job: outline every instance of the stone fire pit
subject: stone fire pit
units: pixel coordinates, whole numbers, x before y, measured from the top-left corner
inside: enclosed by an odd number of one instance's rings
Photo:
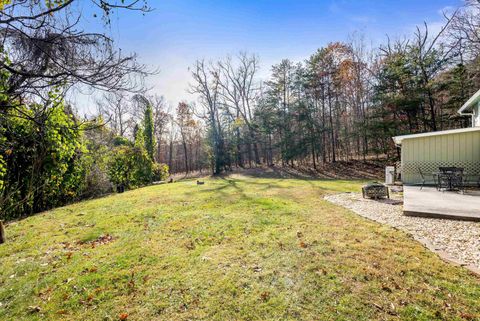
[[[389,192],[388,187],[380,183],[375,182],[363,186],[362,189],[362,194],[363,198],[379,199],[380,198],[389,198]]]

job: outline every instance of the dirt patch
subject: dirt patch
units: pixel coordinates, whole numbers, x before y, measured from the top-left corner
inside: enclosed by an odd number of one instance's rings
[[[85,242],[79,241],[77,243],[78,245],[85,246],[89,246],[93,248],[97,247],[95,246],[106,244],[112,242],[114,239],[112,235],[106,234],[107,235],[102,235],[97,238],[97,239]]]

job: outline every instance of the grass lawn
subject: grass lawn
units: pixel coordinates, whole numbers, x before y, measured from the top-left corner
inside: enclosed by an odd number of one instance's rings
[[[196,185],[194,180],[149,187],[80,203],[39,214],[7,226],[8,242],[0,246],[0,320],[120,320],[389,320],[480,320],[480,279],[463,269],[445,263],[402,232],[369,221],[323,200],[322,194],[358,190],[362,182],[261,178],[233,176],[227,178],[205,179],[205,185]]]

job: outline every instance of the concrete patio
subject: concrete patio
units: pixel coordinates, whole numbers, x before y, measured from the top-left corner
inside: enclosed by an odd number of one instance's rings
[[[439,191],[434,187],[427,186],[422,189],[418,186],[403,186],[404,199],[404,214],[408,216],[414,216],[439,218],[474,221],[480,221],[480,190],[468,190],[464,193],[453,191]]]

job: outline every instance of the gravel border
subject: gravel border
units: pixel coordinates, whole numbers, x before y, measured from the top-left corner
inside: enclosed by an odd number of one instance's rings
[[[404,231],[411,235],[414,239],[420,242],[430,250],[436,253],[443,259],[451,263],[462,266],[479,275],[480,275],[480,222],[473,222],[431,218],[415,217],[403,215],[402,196],[392,192],[391,199],[377,200],[363,199],[361,193],[341,193],[343,194],[328,195],[323,198],[330,202],[345,207],[362,216],[380,223],[389,225]]]

